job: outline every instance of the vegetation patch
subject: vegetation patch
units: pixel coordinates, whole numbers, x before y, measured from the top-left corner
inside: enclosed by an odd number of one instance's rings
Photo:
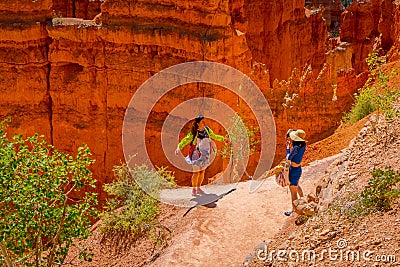
[[[388,167],[384,170],[378,169],[372,170],[372,178],[368,182],[368,187],[362,191],[360,195],[361,203],[368,213],[376,211],[387,211],[391,209],[391,205],[400,195],[400,172],[395,172],[392,168]]]
[[[135,240],[141,237],[146,236],[155,237],[158,241],[162,241],[164,226],[159,222],[157,218],[159,214],[159,201],[151,196],[158,192],[165,186],[165,181],[174,184],[174,177],[171,171],[167,171],[166,168],[159,168],[155,171],[144,164],[131,169],[125,164],[114,167],[115,181],[104,186],[104,190],[114,197],[107,201],[105,211],[100,215],[103,223],[102,231],[107,235],[122,234],[129,235]],[[138,181],[142,184],[146,184],[151,188],[152,192],[150,195],[141,188]]]
[[[384,57],[380,57],[375,53],[368,55],[367,61],[371,76],[367,81],[364,87],[359,89],[359,92],[355,96],[355,101],[349,113],[345,114],[343,121],[348,122],[355,123],[376,110],[381,111],[385,114],[387,119],[391,119],[394,117],[399,115],[399,111],[393,107],[400,96],[400,91],[395,86],[391,86],[391,84],[398,76],[398,71],[396,68],[389,73],[381,66],[387,61]]]
[[[8,267],[15,266],[47,266],[62,265],[73,242],[87,238],[91,233],[89,229],[90,223],[90,218],[96,218],[97,194],[86,192],[88,187],[95,187],[89,166],[95,161],[90,158],[91,153],[86,145],[79,148],[75,157],[59,151],[53,146],[47,143],[43,136],[35,135],[25,138],[20,135],[16,135],[10,138],[6,135],[7,122],[3,121],[0,125],[0,247],[0,265],[4,264]],[[86,261],[91,259],[83,249],[80,254]]]
[[[351,192],[347,192],[347,194],[334,203],[331,210],[344,216],[351,221],[354,221],[367,215],[377,212],[386,212],[390,210],[393,203],[397,200],[400,195],[400,172],[396,172],[390,167],[386,167],[385,170],[378,169],[374,169],[366,187],[361,193]]]

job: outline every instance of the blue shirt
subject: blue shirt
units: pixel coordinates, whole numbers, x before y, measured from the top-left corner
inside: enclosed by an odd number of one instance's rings
[[[298,146],[294,146],[290,152],[290,149],[287,149],[286,153],[287,157],[287,159],[295,163],[300,164],[303,158],[306,148],[306,146],[302,147]]]

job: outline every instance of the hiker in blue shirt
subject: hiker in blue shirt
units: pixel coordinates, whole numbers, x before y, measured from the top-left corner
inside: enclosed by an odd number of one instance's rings
[[[289,173],[289,180],[290,184],[289,186],[291,194],[292,206],[292,211],[285,212],[285,216],[289,216],[296,210],[293,203],[298,197],[303,197],[303,192],[301,186],[299,185],[299,181],[302,173],[302,169],[301,164],[304,154],[306,150],[306,142],[304,139],[306,135],[304,130],[298,129],[300,130],[289,130],[287,134],[287,142],[286,153],[287,157],[286,157],[290,164]],[[290,150],[290,140],[293,140],[293,145],[292,150]]]
[[[204,115],[200,115],[195,118],[191,131],[180,141],[176,150],[174,154],[178,155],[180,150],[190,143],[191,147],[190,148],[189,154],[185,159],[187,163],[193,167],[192,186],[192,194],[193,196],[205,194],[203,190],[200,187],[204,179],[204,175],[206,169],[210,163],[211,143],[211,139],[222,142],[223,141],[228,142],[228,139],[224,136],[215,134],[209,127],[204,125]]]

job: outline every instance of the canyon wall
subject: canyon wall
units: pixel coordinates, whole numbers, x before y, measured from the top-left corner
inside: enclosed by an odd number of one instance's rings
[[[101,12],[100,6],[103,1],[99,0],[53,0],[53,4],[52,8],[54,17],[69,17],[73,18],[92,19]]]
[[[230,22],[228,1],[210,1],[208,7],[203,7],[202,2],[191,1],[186,8],[178,7],[174,1],[165,1],[161,4],[156,2],[118,1],[106,1],[102,7],[103,12],[97,20],[101,27],[84,25],[79,27],[71,25],[77,21],[61,20],[60,24],[47,28],[52,41],[49,52],[52,69],[50,76],[50,85],[53,102],[53,120],[55,145],[64,149],[74,148],[83,142],[87,142],[96,155],[97,164],[103,172],[102,182],[108,182],[112,179],[111,168],[123,159],[121,139],[122,125],[125,109],[137,88],[152,75],[165,68],[180,63],[197,60],[205,60],[221,62],[246,71],[250,65],[251,56],[245,44],[245,36],[238,36],[234,30],[229,27]],[[171,109],[185,99],[199,96],[196,86],[189,86],[175,90],[174,95],[155,107],[147,135],[147,143],[150,156],[155,164],[164,165],[168,163],[160,151],[160,124]],[[212,97],[226,99],[226,89],[220,88],[211,89],[206,85],[204,91],[212,92]],[[190,179],[190,174],[177,171],[178,182],[187,184]],[[215,173],[221,169],[222,163],[218,162],[209,171]],[[227,102],[236,103],[234,96]],[[221,127],[210,125],[217,131]]]
[[[288,79],[294,67],[300,68],[306,65],[310,65],[314,70],[318,71],[322,68],[325,58],[325,44],[327,37],[326,23],[324,22],[320,13],[312,14],[307,17],[305,13],[304,5],[304,1],[247,1],[243,8],[244,16],[247,22],[246,33],[247,44],[252,53],[254,61],[260,62],[264,63],[269,71],[271,77],[271,81]]]
[[[51,0],[45,0],[33,2],[29,0],[19,0],[15,1],[0,1],[0,108],[2,117],[9,116],[12,118],[11,129],[16,132],[23,134],[31,134],[35,132],[39,132],[45,135],[48,140],[52,141],[51,106],[51,99],[49,93],[49,89],[48,78],[50,69],[48,59],[48,45],[50,41],[45,25],[46,20],[50,17],[52,4]]]
[[[379,33],[380,29],[375,17],[380,11],[373,11],[372,19],[359,18],[360,11],[343,19],[344,24],[366,25],[360,36],[348,25],[340,31],[344,38],[328,43],[327,25],[320,12],[304,10],[304,1],[252,1],[248,0],[232,1],[225,0],[195,1],[150,0],[138,1],[105,0],[101,7],[101,14],[95,17],[95,22],[78,19],[91,17],[88,7],[76,9],[76,3],[71,1],[54,1],[53,6],[46,0],[19,2],[29,6],[0,6],[2,26],[0,40],[0,53],[3,59],[0,66],[1,115],[11,115],[13,120],[12,130],[25,134],[42,133],[57,147],[73,154],[79,145],[87,142],[96,160],[94,174],[100,185],[113,180],[112,167],[123,160],[121,137],[122,125],[125,110],[132,96],[140,85],[157,72],[175,64],[197,60],[220,62],[234,67],[247,74],[260,88],[266,97],[274,114],[278,136],[277,161],[283,156],[284,133],[290,128],[302,128],[307,131],[310,143],[319,140],[333,132],[339,124],[344,111],[348,110],[352,103],[354,94],[367,78],[363,57],[371,51],[372,46],[364,40],[372,35],[366,31],[368,25]],[[175,90],[160,100],[153,110],[151,122],[147,128],[147,147],[152,160],[157,165],[165,165],[169,162],[160,152],[160,131],[163,120],[174,107],[183,101],[195,97],[206,96],[221,100],[232,107],[254,124],[248,108],[226,89],[210,85],[192,84]],[[178,183],[188,185],[191,174],[176,170]],[[222,163],[220,158],[206,172],[208,178],[221,170]],[[75,16],[75,19],[55,19],[51,21],[48,16],[61,13],[65,16]],[[210,126],[217,132],[224,132],[220,125],[211,122]],[[13,23],[14,18],[9,14],[16,14],[26,20]],[[249,169],[253,169],[258,159],[254,156]],[[381,5],[371,3],[371,8],[381,9]],[[75,5],[75,14],[69,12],[71,4]],[[80,16],[76,10],[86,14]]]
[[[393,21],[392,22],[393,12],[393,4],[391,0],[373,0],[360,3],[355,1],[350,5],[342,15],[342,22],[340,30],[340,38],[342,41],[352,43],[354,51],[352,62],[353,66],[357,73],[364,71],[367,67],[365,59],[375,46],[376,49],[381,48],[387,51],[389,50],[392,44],[391,32]]]
[[[399,5],[396,5],[393,9],[393,16],[391,19],[392,23],[390,29],[391,29],[389,35],[391,40],[393,40],[393,45],[389,52],[389,60],[392,61],[396,61],[400,60],[400,9]]]

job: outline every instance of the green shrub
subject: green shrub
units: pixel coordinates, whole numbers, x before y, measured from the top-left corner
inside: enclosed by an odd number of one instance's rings
[[[390,73],[386,73],[381,67],[385,62],[384,58],[380,57],[375,53],[371,53],[366,60],[368,64],[371,76],[367,81],[364,87],[359,89],[358,94],[355,94],[355,102],[349,112],[344,116],[343,121],[348,122],[355,123],[376,110],[381,111],[385,114],[386,118],[391,119],[394,117],[399,115],[399,113],[393,106],[400,96],[400,91],[396,88],[392,88],[389,86],[391,79],[397,78],[398,74],[397,68]]]
[[[375,97],[373,93],[373,89],[370,87],[366,87],[358,91],[360,93],[355,95],[355,102],[352,107],[349,113],[345,114],[344,119],[345,122],[349,122],[354,123],[360,120],[370,114],[376,110],[375,99]]]
[[[231,126],[227,130],[231,144],[230,144],[226,143],[219,153],[221,154],[223,158],[229,158],[232,152],[231,149],[232,149],[231,145],[232,143],[236,148],[237,154],[234,155],[236,159],[242,160],[253,154],[257,150],[257,145],[261,142],[256,138],[256,134],[258,131],[258,127],[248,127],[239,114],[235,114],[231,119]]]
[[[95,187],[89,166],[94,162],[90,157],[90,152],[87,146],[80,147],[76,157],[61,152],[44,140],[43,136],[36,135],[25,138],[18,134],[9,139],[5,131],[5,123],[1,121],[0,126],[0,253],[0,261],[4,261],[6,266],[51,266],[63,264],[72,242],[81,239],[86,239],[91,233],[89,229],[90,223],[89,217],[95,218],[97,214],[95,207],[97,200],[96,194],[85,192],[84,186]],[[77,195],[83,195],[82,199],[77,199]]]
[[[223,157],[221,158],[226,158],[230,160],[231,167],[230,168],[230,174],[229,178],[231,182],[240,180],[239,173],[244,172],[250,179],[251,175],[246,171],[246,161],[250,155],[254,154],[257,149],[257,145],[261,142],[256,138],[256,134],[258,131],[258,127],[248,127],[239,114],[235,114],[231,119],[231,125],[227,129],[229,136],[230,143],[226,143],[218,153]]]
[[[343,190],[343,193],[330,204],[327,214],[332,215],[334,219],[336,215],[343,216],[348,220],[352,222],[356,221],[361,217],[367,214],[360,200],[360,193],[354,191],[350,183],[346,183]]]
[[[102,222],[104,223],[102,230],[109,233],[117,232],[122,233],[133,234],[134,239],[150,234],[159,228],[160,224],[157,219],[159,212],[159,201],[148,194],[140,187],[137,181],[143,182],[145,180],[152,189],[152,193],[161,189],[163,185],[160,181],[174,182],[174,178],[172,173],[164,168],[160,168],[157,170],[150,169],[147,165],[135,166],[132,170],[125,164],[114,167],[115,181],[109,184],[104,185],[104,190],[114,197],[108,200],[105,211],[101,215]]]
[[[372,175],[373,176],[368,182],[368,187],[361,194],[361,201],[364,207],[369,211],[388,211],[391,207],[391,203],[395,200],[400,196],[400,189],[399,185],[400,181],[400,172],[394,172],[391,167],[387,167],[385,171],[378,169],[373,170]]]
[[[368,182],[368,186],[360,193],[355,191],[351,184],[347,183],[345,186],[346,189],[340,198],[335,199],[329,209],[329,213],[343,216],[352,222],[356,221],[367,215],[377,211],[385,212],[391,209],[391,205],[400,195],[400,172],[395,172],[388,166],[386,170],[376,169],[372,171],[372,177]]]

